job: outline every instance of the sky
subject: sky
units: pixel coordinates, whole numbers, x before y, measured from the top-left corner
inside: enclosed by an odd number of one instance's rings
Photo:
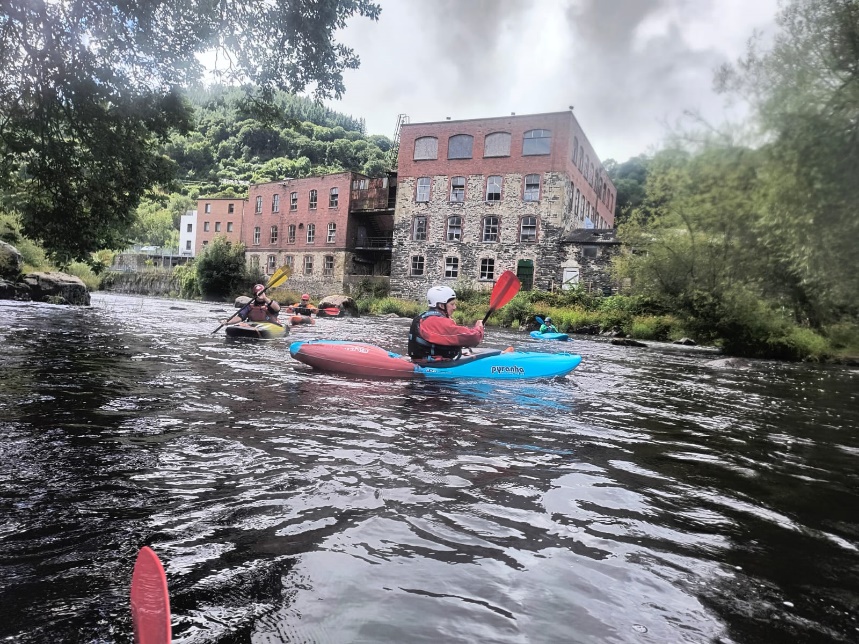
[[[399,114],[406,114],[412,123],[537,113],[564,111],[573,106],[578,121],[601,160],[625,161],[639,154],[653,154],[672,130],[684,124],[684,111],[695,111],[715,126],[745,117],[747,108],[736,101],[730,105],[712,90],[715,70],[724,62],[734,62],[745,53],[748,41],[756,31],[765,39],[774,35],[778,0],[376,0],[383,8],[378,22],[355,16],[338,35],[339,41],[353,48],[362,61],[359,69],[344,72],[346,91],[341,100],[325,101],[330,108],[366,121],[367,134],[394,135]]]

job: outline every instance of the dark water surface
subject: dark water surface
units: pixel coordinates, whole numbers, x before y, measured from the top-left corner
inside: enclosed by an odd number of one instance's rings
[[[266,343],[232,343],[213,331],[224,306],[97,293],[90,309],[0,301],[0,642],[130,642],[129,589],[133,561],[140,546],[150,544],[165,563],[172,601],[174,642],[278,642],[594,642],[858,642],[859,638],[859,375],[855,369],[759,361],[741,369],[714,368],[712,352],[657,346],[637,350],[579,338],[568,344],[534,341],[520,333],[490,329],[485,347],[581,352],[584,363],[567,378],[532,382],[473,382],[369,381],[314,374],[288,356],[288,341],[316,337],[365,340],[403,352],[406,320],[328,320],[293,330],[290,338]]]

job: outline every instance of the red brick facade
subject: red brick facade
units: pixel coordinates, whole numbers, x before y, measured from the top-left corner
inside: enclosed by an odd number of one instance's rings
[[[211,198],[197,200],[197,228],[195,242],[195,256],[199,256],[202,248],[210,243],[217,236],[222,236],[233,243],[242,240],[242,229],[243,213],[246,207],[246,201],[240,198]]]

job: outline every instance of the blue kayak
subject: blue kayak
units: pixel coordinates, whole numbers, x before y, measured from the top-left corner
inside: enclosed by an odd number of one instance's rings
[[[566,375],[578,366],[582,359],[580,355],[564,353],[549,353],[488,350],[454,360],[414,361],[407,357],[367,343],[327,340],[311,340],[290,343],[290,353],[293,358],[320,371],[369,377],[450,379],[455,378],[478,378],[507,380],[544,378]]]
[[[543,340],[555,340],[564,341],[568,340],[568,334],[556,332],[542,332],[535,330],[530,332],[530,336],[533,338]]]

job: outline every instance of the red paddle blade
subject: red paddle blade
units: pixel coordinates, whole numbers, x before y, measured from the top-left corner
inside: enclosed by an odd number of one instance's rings
[[[507,270],[502,273],[493,288],[490,298],[490,309],[496,310],[504,306],[511,301],[520,290],[521,284],[514,272]]]
[[[166,577],[163,567],[155,552],[145,545],[138,554],[132,575],[131,594],[131,607],[134,630],[134,644],[170,644],[172,638],[169,599]]]

